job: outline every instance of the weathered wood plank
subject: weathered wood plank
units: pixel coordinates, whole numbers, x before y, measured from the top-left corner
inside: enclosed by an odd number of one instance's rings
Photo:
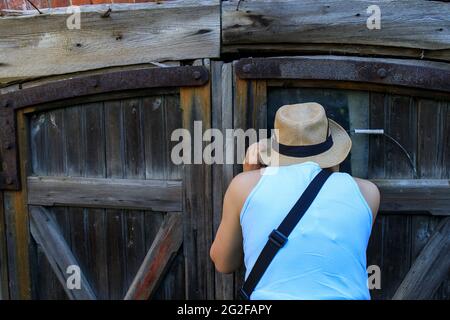
[[[162,98],[162,104],[161,108],[163,119],[163,123],[151,122],[161,130],[161,124],[163,128],[162,137],[157,138],[153,143],[154,145],[161,144],[163,155],[159,161],[163,161],[165,179],[181,179],[183,172],[183,166],[174,164],[171,160],[171,151],[177,142],[171,140],[171,135],[174,130],[182,127],[182,111],[180,107],[179,94],[173,95],[164,95]],[[185,299],[185,293],[186,289],[185,280],[185,259],[182,248],[180,248],[159,286],[154,295],[152,295],[153,299],[160,299],[164,300],[171,299]],[[146,216],[146,223],[152,222],[152,229],[160,226],[165,215],[153,213]],[[148,237],[152,236],[152,242],[158,232],[152,232],[148,229],[145,230]],[[146,178],[153,178],[153,174],[157,175],[161,173],[157,171],[152,171],[151,176]],[[160,156],[156,154],[151,155],[156,158],[153,162]],[[158,115],[159,111],[155,110]]]
[[[3,192],[0,192],[0,300],[9,300],[9,292],[8,269],[7,252],[6,235],[6,229],[4,211],[4,207]]]
[[[146,255],[144,260],[130,286],[124,300],[145,300],[151,297],[164,275],[169,263],[180,247],[183,240],[183,233],[182,214],[178,213],[169,213],[165,219],[149,250]]]
[[[381,200],[380,211],[428,211],[433,214],[440,215],[449,215],[448,209],[450,206],[450,180],[444,179],[371,179],[379,187],[381,195]]]
[[[444,178],[444,174],[446,166],[444,160],[445,140],[448,133],[444,131],[446,118],[447,108],[447,102],[428,99],[420,99],[418,102],[418,153],[418,170],[421,178]]]
[[[183,247],[186,259],[186,299],[213,299],[214,295],[214,271],[212,263],[208,253],[212,242],[212,216],[211,181],[211,167],[203,163],[201,164],[184,164],[184,171],[184,238]],[[183,88],[180,89],[180,104],[183,111],[183,128],[188,129],[192,134],[194,131],[194,121],[202,121],[203,131],[211,127],[211,99],[210,84],[201,87]],[[197,152],[197,157],[202,155]]]
[[[268,44],[264,43],[257,43],[253,44],[239,44],[222,46],[221,51],[222,54],[239,53],[246,56],[270,55],[275,56],[288,55],[304,55],[321,54],[344,55],[369,56],[397,57],[417,59],[422,59],[440,61],[450,61],[450,49],[438,50],[428,50],[412,48],[377,46],[360,44],[356,45],[335,43],[333,44],[321,44],[317,43],[313,44],[305,43],[288,44],[272,43]]]
[[[126,270],[125,249],[126,245],[125,216],[123,210],[117,209],[106,209],[106,223],[108,243],[107,250],[108,258],[107,263],[109,290],[109,298],[115,300],[122,299],[126,291]],[[123,178],[124,154],[123,146],[124,142],[123,127],[123,121],[121,101],[109,101],[105,103],[105,136],[106,170],[106,178],[114,178],[118,179]]]
[[[157,211],[166,211],[181,210],[181,181],[113,179],[89,178],[63,177],[28,177],[28,184],[29,192],[28,203],[35,205],[53,206],[56,205],[107,208],[112,208],[149,209]]]
[[[87,268],[86,272],[92,288],[95,294],[98,299],[107,299],[109,296],[109,289],[107,263],[107,249],[108,242],[106,230],[106,214],[104,209],[85,208],[84,211],[86,218],[84,227],[87,231],[87,250],[84,254],[87,262]],[[104,102],[98,102],[90,104],[84,108],[86,140],[85,141],[85,169],[84,176],[91,177],[105,178],[105,133]]]
[[[28,15],[18,18],[8,17],[0,18],[0,50],[2,54],[0,58],[0,82],[6,82],[24,78],[58,74],[102,68],[110,66],[127,65],[159,61],[189,59],[208,57],[218,57],[220,50],[220,0],[181,1],[142,4],[138,6],[122,4],[114,4],[109,17],[103,18],[99,8],[89,8],[81,7],[81,29],[68,30],[66,24],[69,14],[58,10],[40,15]]]
[[[129,179],[137,179],[135,180],[145,179],[145,170],[146,172],[143,128],[145,125],[143,122],[143,112],[142,99],[127,99],[122,101],[123,128],[124,168],[124,178]],[[126,289],[130,286],[137,271],[138,271],[146,253],[145,248],[144,211],[132,210],[127,210],[124,214],[124,226],[127,245],[124,247],[126,263]]]
[[[377,30],[371,30],[367,28],[367,20],[371,14],[367,13],[368,6],[375,4],[367,0],[340,1],[336,0],[311,0],[303,1],[281,0],[252,0],[240,2],[238,11],[238,0],[222,2],[222,42],[224,46],[256,44],[296,44],[301,43],[371,45],[377,45],[383,47],[395,47],[416,48],[432,50],[441,50],[450,49],[450,34],[444,31],[450,29],[450,5],[441,2],[416,0],[412,1],[392,1],[377,3],[381,11],[381,28]]]
[[[29,258],[29,229],[28,212],[26,204],[27,194],[26,188],[22,188],[19,192],[4,192],[5,210],[5,214],[8,254],[8,267],[10,286],[10,299],[31,299],[30,269]],[[29,172],[29,163],[26,150],[28,145],[27,124],[25,116],[22,112],[17,112],[17,132],[20,162],[21,182],[23,186],[26,184],[26,173]]]
[[[37,123],[33,120],[31,131],[36,135],[41,137],[41,139],[36,139],[37,145],[33,145],[33,152],[41,155],[34,157],[37,166],[43,169],[45,175],[56,176],[60,176],[65,174],[66,166],[66,161],[65,157],[67,147],[66,142],[64,114],[65,114],[65,109],[56,109],[44,114],[40,114]],[[34,265],[31,265],[33,290],[35,295],[34,299],[51,300],[68,299],[67,295],[45,254],[44,249],[36,242],[32,240],[32,250],[34,250]],[[58,207],[48,209],[49,212],[60,227],[61,235],[66,239],[70,239],[70,228],[65,227],[69,221],[65,208]],[[42,118],[46,120],[41,122]],[[79,131],[76,135],[80,135]]]
[[[80,289],[74,290],[67,289],[66,278],[66,271],[69,266],[74,265],[79,266],[79,264],[75,258],[66,242],[62,236],[58,227],[48,211],[40,207],[32,207],[30,210],[30,229],[33,237],[43,250],[52,268],[59,280],[69,298],[74,299],[91,300],[96,299],[95,295],[90,286],[82,271],[81,274],[81,284]]]
[[[232,129],[233,125],[232,104],[233,104],[232,79],[232,63],[224,63],[220,61],[213,61],[211,64],[212,108],[212,127],[221,130],[224,134],[226,129]],[[215,235],[222,218],[223,196],[233,176],[233,164],[217,164],[212,167],[213,184],[212,185],[213,199],[213,230]],[[223,274],[215,272],[215,299],[224,300],[232,300],[234,293],[234,275]],[[223,150],[223,154],[226,155],[227,149],[234,144],[224,140],[225,144]]]
[[[412,266],[410,270],[396,292],[393,298],[394,300],[409,299],[430,299],[441,283],[446,277],[450,269],[450,256],[448,253],[450,250],[450,218],[444,218],[435,232],[426,245]]]
[[[246,130],[249,117],[247,110],[250,98],[249,96],[251,81],[241,79],[236,76],[236,61],[233,64],[233,105],[232,103],[233,111],[233,128]],[[234,274],[234,299],[240,298],[239,291],[244,282],[245,270],[244,262],[241,266]],[[233,169],[233,175],[236,175],[242,171],[242,165],[234,162]],[[236,153],[237,146],[232,142],[232,147],[234,151],[234,161],[238,160]]]

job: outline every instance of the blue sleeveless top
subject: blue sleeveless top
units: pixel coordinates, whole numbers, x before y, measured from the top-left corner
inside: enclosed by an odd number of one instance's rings
[[[367,282],[366,261],[366,250],[372,226],[372,213],[356,182],[349,174],[337,172],[331,175],[308,210],[290,235],[287,243],[277,254],[256,287],[250,298],[254,300],[274,299],[370,299]],[[267,241],[269,233],[278,226],[314,177],[321,170],[318,164],[311,162],[278,167],[267,167],[264,174],[246,199],[240,215],[243,238],[244,259],[246,268],[245,278],[247,278],[255,262]]]

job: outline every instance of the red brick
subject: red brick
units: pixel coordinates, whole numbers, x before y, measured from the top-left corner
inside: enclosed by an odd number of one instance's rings
[[[81,5],[85,5],[92,4],[90,0],[72,0],[72,5],[78,6]]]
[[[6,2],[6,0],[0,0],[0,10],[5,9],[7,9]]]
[[[111,0],[91,0],[92,4],[105,4],[112,3]]]
[[[30,0],[36,7],[40,9],[45,8],[50,8],[48,0]],[[34,10],[34,7],[27,1],[25,1],[27,5],[27,9],[30,10]]]
[[[7,3],[8,9],[15,10],[26,10],[27,6],[25,0],[8,0]]]
[[[71,5],[70,0],[50,0],[51,6],[52,8],[63,7],[67,7]]]
[[[135,3],[135,0],[112,0],[113,3]]]

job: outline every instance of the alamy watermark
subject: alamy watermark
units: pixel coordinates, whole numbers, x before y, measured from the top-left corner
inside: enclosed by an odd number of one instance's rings
[[[80,290],[81,288],[81,270],[79,266],[77,265],[69,265],[66,270],[66,274],[68,275],[66,282],[66,285],[67,289],[72,290]]]
[[[370,15],[366,22],[366,25],[369,30],[377,30],[381,29],[381,10],[379,6],[377,5],[372,5],[367,8],[367,14],[371,14]]]
[[[70,15],[69,16],[66,20],[66,25],[69,30],[74,30],[74,29],[78,30],[81,29],[81,10],[79,6],[70,6],[66,8],[66,13]]]
[[[175,165],[188,164],[241,164],[244,162],[246,151],[246,146],[251,145],[261,140],[267,139],[269,130],[265,129],[249,129],[245,131],[242,129],[226,129],[225,133],[218,129],[208,129],[204,131],[202,121],[194,121],[193,126],[194,126],[193,137],[190,130],[181,128],[174,130],[171,135],[171,142],[179,142],[171,149],[171,160]],[[277,129],[271,129],[272,135],[277,133]]]

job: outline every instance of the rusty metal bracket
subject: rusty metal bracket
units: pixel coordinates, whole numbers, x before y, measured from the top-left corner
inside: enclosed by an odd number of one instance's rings
[[[15,113],[9,104],[9,101],[2,101],[0,105],[0,190],[16,190],[20,188],[20,182],[17,158],[16,141],[16,128]]]
[[[57,101],[95,95],[104,93],[153,88],[199,86],[203,85],[209,81],[209,72],[205,66],[182,66],[180,67],[151,68],[112,72],[93,75],[73,77],[15,91],[10,92],[0,95],[0,190],[20,190],[20,181],[18,163],[18,154],[16,138],[17,134],[16,129],[15,110],[26,107]]]
[[[360,57],[316,56],[303,56],[301,57],[257,58],[247,58],[239,60],[236,65],[236,74],[243,79],[276,79],[321,80],[360,82],[406,87],[446,92],[450,92],[450,64],[439,62],[393,59],[368,58]]]
[[[95,75],[85,76],[80,76],[56,81],[0,95],[0,105],[3,101],[10,100],[10,107],[16,109],[55,101],[111,92],[150,88],[173,87],[200,86],[205,84],[209,78],[208,70],[202,66],[184,66],[180,67],[152,68],[112,72]]]

